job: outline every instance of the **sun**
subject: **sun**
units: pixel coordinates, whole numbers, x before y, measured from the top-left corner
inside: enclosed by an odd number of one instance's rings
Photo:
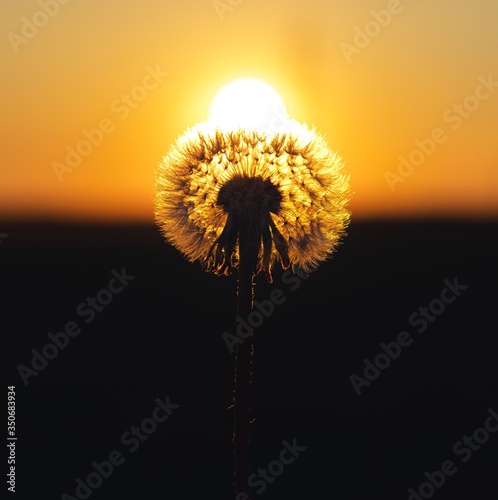
[[[267,129],[277,132],[283,129],[288,119],[284,103],[277,91],[269,84],[261,80],[253,78],[241,78],[233,81],[222,87],[213,100],[210,112],[210,121],[216,126],[222,128],[241,128],[258,130]]]

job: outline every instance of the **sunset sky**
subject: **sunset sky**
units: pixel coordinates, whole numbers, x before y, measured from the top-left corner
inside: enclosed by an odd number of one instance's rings
[[[351,207],[355,218],[415,216],[498,216],[498,2],[494,0],[361,0],[322,0],[138,1],[56,0],[22,1],[4,0],[0,24],[3,35],[1,93],[2,99],[0,201],[0,218],[46,218],[113,221],[153,221],[154,169],[171,144],[188,127],[207,119],[213,98],[222,86],[238,77],[261,78],[278,91],[291,117],[317,128],[344,160],[355,193]],[[87,155],[67,164],[68,152],[79,148]],[[85,150],[85,131],[98,143]],[[411,163],[400,168],[401,156]]]

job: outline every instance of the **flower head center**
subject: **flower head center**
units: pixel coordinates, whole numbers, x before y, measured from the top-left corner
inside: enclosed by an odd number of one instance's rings
[[[269,179],[265,180],[260,177],[251,177],[242,176],[233,178],[222,186],[219,192],[217,200],[217,204],[221,206],[226,213],[238,214],[244,211],[256,214],[261,214],[271,212],[277,214],[280,208],[282,197],[279,190]]]
[[[221,234],[210,248],[206,261],[214,254],[214,266],[218,273],[230,274],[237,246],[238,246],[239,262],[240,269],[247,274],[256,275],[262,268],[269,281],[272,282],[270,268],[273,244],[279,254],[284,268],[289,266],[288,248],[287,244],[275,225],[271,217],[270,212],[278,215],[281,206],[282,196],[278,188],[269,179],[265,180],[261,177],[251,177],[244,175],[233,177],[222,186],[218,194],[217,203],[228,215],[225,225]]]

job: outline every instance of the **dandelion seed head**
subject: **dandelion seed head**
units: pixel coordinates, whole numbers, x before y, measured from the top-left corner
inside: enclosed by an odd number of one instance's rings
[[[157,169],[155,218],[165,237],[191,261],[200,260],[208,270],[229,274],[238,264],[240,246],[250,247],[250,272],[256,274],[262,269],[271,282],[271,267],[279,260],[284,268],[291,266],[295,273],[307,274],[333,253],[349,222],[350,213],[346,206],[352,194],[341,158],[329,148],[323,136],[292,119],[284,132],[275,133],[270,130],[232,129],[218,127],[209,122],[203,122],[190,129],[176,141]]]

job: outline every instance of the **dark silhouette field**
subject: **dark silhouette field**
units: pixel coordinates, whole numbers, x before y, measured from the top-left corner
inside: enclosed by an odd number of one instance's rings
[[[498,435],[475,433],[498,407],[497,347],[496,335],[498,224],[493,222],[417,221],[357,222],[353,221],[336,255],[305,281],[275,267],[273,285],[258,275],[256,293],[261,323],[254,336],[252,456],[256,485],[262,499],[317,498],[352,499],[407,499],[426,482],[425,492],[439,499],[494,499],[498,493],[495,477]],[[224,335],[235,330],[236,276],[220,277],[200,271],[200,265],[187,263],[174,248],[165,243],[154,225],[108,225],[39,223],[2,223],[1,232],[8,234],[0,246],[2,300],[1,331],[7,341],[6,384],[17,386],[17,499],[77,497],[76,488],[101,464],[101,485],[90,489],[90,500],[115,498],[232,499],[232,420],[233,360]],[[276,465],[284,446],[294,442],[306,449],[289,465]],[[434,475],[448,459],[455,465],[451,475]],[[365,383],[352,384],[352,374]],[[98,471],[89,479],[99,483]],[[469,435],[473,445],[461,441]],[[449,282],[457,292],[446,291]]]

